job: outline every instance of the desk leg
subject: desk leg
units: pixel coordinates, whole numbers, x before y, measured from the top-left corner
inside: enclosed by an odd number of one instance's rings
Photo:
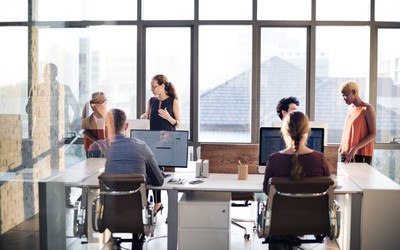
[[[62,250],[66,249],[66,232],[65,211],[66,207],[65,202],[65,184],[60,182],[56,183],[50,182],[39,182],[39,215],[40,245],[40,249],[55,249]]]
[[[167,237],[168,250],[176,250],[177,248],[178,232],[178,190],[176,189],[169,189],[168,191],[167,189],[168,197],[168,239]]]

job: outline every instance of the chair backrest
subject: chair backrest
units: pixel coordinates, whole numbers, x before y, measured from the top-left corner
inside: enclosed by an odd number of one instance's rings
[[[298,181],[294,181],[288,178],[274,177],[269,180],[269,189],[267,207],[269,221],[267,221],[267,235],[314,235],[321,234],[332,237],[334,222],[331,221],[331,213],[333,209],[333,201],[334,181],[329,177],[319,177],[305,178]]]
[[[104,173],[99,176],[100,192],[100,203],[97,218],[97,226],[99,232],[103,232],[107,227],[111,232],[128,233],[145,233],[144,229],[143,212],[147,205],[146,187],[145,174],[108,174]]]

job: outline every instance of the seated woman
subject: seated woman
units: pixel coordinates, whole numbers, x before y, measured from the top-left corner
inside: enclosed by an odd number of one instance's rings
[[[286,149],[269,155],[267,160],[263,186],[263,190],[268,196],[268,182],[271,177],[289,177],[293,180],[299,180],[305,177],[330,176],[330,169],[326,158],[322,152],[314,151],[306,146],[308,135],[310,131],[308,118],[305,114],[299,111],[293,111],[286,116],[283,121],[281,131],[283,137],[286,145]]]

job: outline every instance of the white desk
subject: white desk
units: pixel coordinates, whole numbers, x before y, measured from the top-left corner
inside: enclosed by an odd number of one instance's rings
[[[155,187],[149,186],[150,189],[166,190],[168,194],[168,249],[176,249],[178,240],[178,192],[206,191],[219,192],[249,192],[262,193],[264,175],[252,174],[248,175],[248,180],[244,181],[237,178],[237,174],[223,174],[213,173],[207,178],[200,178],[205,182],[198,184],[189,184],[188,182],[195,179],[195,173],[172,173],[171,177],[166,178],[163,186],[159,187]],[[343,211],[342,226],[341,238],[337,240],[342,249],[359,249],[360,207],[361,209],[362,190],[351,180],[343,175],[337,176],[338,184],[342,187],[335,190],[336,199],[338,199]],[[93,176],[82,183],[82,187],[98,188],[98,181],[97,176]],[[167,181],[172,177],[179,177],[188,179],[185,184],[172,184]],[[347,234],[342,231],[348,232]]]
[[[81,162],[66,170],[55,174],[44,180],[39,180],[39,219],[40,241],[40,249],[66,249],[66,242],[65,235],[66,231],[65,214],[66,205],[65,202],[65,186],[73,186],[80,187],[82,182],[86,179],[92,176],[97,176],[104,166],[104,159],[92,158]]]
[[[366,250],[383,249],[399,249],[400,245],[400,239],[399,235],[400,229],[400,185],[399,185],[369,165],[364,163],[352,163],[348,164],[338,163],[338,170],[350,179],[362,189],[363,193],[361,212],[360,239],[360,249]]]
[[[65,210],[65,200],[62,194],[64,194],[65,185],[78,186],[85,189],[98,188],[98,175],[104,167],[105,159],[88,159],[68,169],[63,173],[53,178],[50,178],[39,183],[40,223],[40,241],[41,249],[66,249],[65,237],[65,214],[60,212]],[[205,182],[198,184],[189,184],[188,182],[195,179],[195,173],[173,173],[171,177],[182,177],[187,179],[186,184],[175,184],[167,183],[170,177],[166,178],[163,186],[159,187],[155,187],[149,186],[150,189],[166,190],[168,194],[168,250],[177,250],[178,226],[178,192],[204,191],[227,192],[262,192],[263,182],[264,175],[254,174],[250,174],[247,181],[238,180],[237,174],[217,174],[213,173],[207,178],[200,178]],[[338,183],[343,187],[335,190],[335,194],[342,196],[348,193],[352,198],[352,206],[356,208],[361,206],[361,189],[343,174],[338,177]],[[353,209],[351,213],[352,220],[358,216],[360,210]],[[349,240],[356,241],[358,237],[352,237],[353,233],[351,230]]]

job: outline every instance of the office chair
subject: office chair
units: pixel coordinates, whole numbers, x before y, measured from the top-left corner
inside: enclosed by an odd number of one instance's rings
[[[283,243],[292,246],[299,246],[303,243],[322,243],[325,237],[329,237],[331,240],[339,237],[340,229],[340,208],[337,202],[333,199],[334,193],[334,181],[329,177],[321,177],[305,178],[298,181],[294,181],[288,178],[278,177],[272,177],[269,182],[269,187],[268,198],[266,204],[258,200],[258,216],[257,220],[258,226],[258,234],[260,238],[265,237],[263,243]],[[306,239],[297,236],[313,235],[315,239],[312,238]]]
[[[111,232],[111,241],[118,246],[123,242],[132,242],[132,249],[141,249],[144,242],[144,237],[148,235],[152,236],[155,228],[155,224],[153,214],[153,208],[147,204],[147,195],[145,175],[141,174],[108,174],[104,173],[99,176],[100,194],[93,201],[93,213],[92,220],[93,230],[102,233],[107,229]],[[114,237],[114,233],[132,233],[132,239],[125,239],[118,237]]]
[[[232,201],[231,206],[234,207],[248,207],[251,205],[250,201],[254,201],[254,193],[243,193],[233,192],[231,198]],[[253,223],[253,231],[257,231],[257,225],[255,220],[253,219],[252,219],[231,218],[231,224],[232,224],[241,228],[244,230],[244,237],[245,241],[250,239],[250,234],[248,234],[247,229],[246,227],[238,223],[240,222]],[[243,203],[238,203],[234,201],[243,201]]]

